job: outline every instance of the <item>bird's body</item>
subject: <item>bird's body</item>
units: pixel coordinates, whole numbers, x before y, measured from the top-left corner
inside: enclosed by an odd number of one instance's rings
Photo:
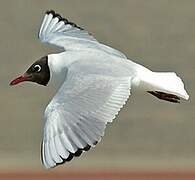
[[[121,52],[98,42],[95,38],[82,28],[64,18],[52,11],[47,11],[39,32],[39,37],[42,42],[51,44],[64,49],[64,52],[56,54],[51,54],[42,58],[31,65],[24,75],[11,82],[11,86],[24,81],[31,81],[43,85],[53,85],[56,89],[56,93],[46,109],[44,115],[45,122],[42,145],[42,160],[45,167],[50,168],[67,161],[70,161],[73,157],[80,156],[83,151],[87,151],[98,143],[103,135],[107,123],[112,121],[126,102],[129,97],[131,89],[134,87],[141,89],[161,99],[172,102],[179,102],[180,98],[188,99],[189,97],[185,90],[182,80],[174,73],[167,72],[167,73],[154,72],[130,60]]]
[[[168,93],[176,93],[180,97],[184,98],[188,97],[183,88],[183,86],[179,87],[179,85],[176,90],[173,83],[172,85],[172,78],[173,80],[177,77],[175,73],[159,73],[153,72],[147,68],[128,59],[121,57],[111,55],[104,52],[93,50],[84,50],[82,51],[66,51],[61,53],[48,55],[48,63],[51,70],[51,84],[55,87],[60,87],[66,80],[70,74],[74,73],[74,76],[86,76],[88,77],[96,75],[115,78],[131,77],[131,87],[138,87],[144,91],[161,91],[163,87],[163,83],[160,81],[168,81],[169,86],[164,88],[164,91]],[[181,85],[183,84],[179,77],[177,79],[179,84]],[[157,87],[159,82],[161,87]]]
[[[138,73],[138,68],[143,69],[147,72],[149,70],[140,65],[126,59],[110,55],[106,53],[101,53],[97,51],[67,51],[62,53],[56,54],[52,54],[48,56],[48,63],[51,70],[51,81],[54,85],[59,87],[70,73],[75,73],[75,75],[79,75],[88,76],[92,75],[109,76],[114,78],[127,77],[135,77]],[[66,59],[66,61],[63,60]],[[139,71],[142,72],[144,71]]]

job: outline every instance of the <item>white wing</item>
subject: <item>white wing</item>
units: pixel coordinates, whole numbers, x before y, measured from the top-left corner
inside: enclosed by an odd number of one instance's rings
[[[40,40],[44,43],[46,43],[60,47],[66,50],[73,50],[94,49],[103,51],[115,56],[116,56],[123,58],[127,58],[124,54],[117,50],[107,46],[100,43],[90,34],[82,28],[71,22],[66,19],[62,18],[60,15],[55,13],[55,11],[51,10],[52,11],[47,11],[45,15],[39,32],[39,36]]]
[[[131,78],[124,77],[120,78],[114,78],[109,76],[93,75],[89,76],[77,75],[69,75],[69,77],[63,84],[46,109],[45,114],[45,120],[44,135],[42,143],[42,161],[47,169],[71,160],[75,156],[80,156],[82,152],[88,150],[99,142],[104,134],[104,131],[107,123],[112,121],[118,113],[127,100],[130,94]]]

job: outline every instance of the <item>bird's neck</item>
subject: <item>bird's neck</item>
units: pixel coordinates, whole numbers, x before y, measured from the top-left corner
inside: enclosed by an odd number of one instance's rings
[[[67,65],[64,58],[59,55],[61,54],[51,54],[49,55],[48,56],[48,63],[50,71],[50,80],[49,85],[50,85],[57,89],[62,85],[65,80],[67,73],[67,69],[68,71]]]

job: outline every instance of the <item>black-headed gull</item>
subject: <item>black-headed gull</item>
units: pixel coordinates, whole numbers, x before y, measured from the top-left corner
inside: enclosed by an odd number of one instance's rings
[[[189,96],[185,90],[182,80],[173,72],[153,72],[141,65],[135,63],[128,59],[124,54],[117,50],[100,43],[90,34],[82,28],[62,17],[52,10],[46,12],[39,33],[39,39],[44,43],[51,44],[64,49],[64,52],[56,54],[50,54],[33,63],[27,71],[21,76],[12,81],[10,84],[15,85],[24,81],[31,81],[43,85],[54,84],[58,91],[47,107],[44,114],[45,124],[44,128],[41,153],[43,163],[46,168],[50,168],[71,160],[73,157],[80,156],[83,151],[87,151],[98,143],[104,135],[105,128],[107,123],[112,121],[126,102],[129,96],[132,87],[137,87],[161,99],[168,101],[177,103],[182,98],[188,100]]]

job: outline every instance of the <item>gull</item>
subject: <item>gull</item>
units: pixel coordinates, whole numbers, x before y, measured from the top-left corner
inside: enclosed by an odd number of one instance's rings
[[[82,28],[74,23],[64,18],[51,9],[45,13],[39,32],[39,39],[44,43],[56,46],[57,47],[63,49],[63,52],[47,55],[34,62],[25,73],[12,81],[10,85],[15,85],[25,81],[31,81],[46,86],[50,84],[55,87],[56,93],[46,108],[44,115],[44,126],[41,150],[42,164],[48,169],[72,160],[96,145],[104,135],[105,130],[107,123],[111,123],[129,98],[130,94],[132,88],[137,88],[154,96],[160,99],[175,103],[179,103],[181,98],[188,100],[189,96],[185,90],[182,80],[173,72],[154,72],[145,67],[130,60],[122,52],[98,42],[92,35]]]

